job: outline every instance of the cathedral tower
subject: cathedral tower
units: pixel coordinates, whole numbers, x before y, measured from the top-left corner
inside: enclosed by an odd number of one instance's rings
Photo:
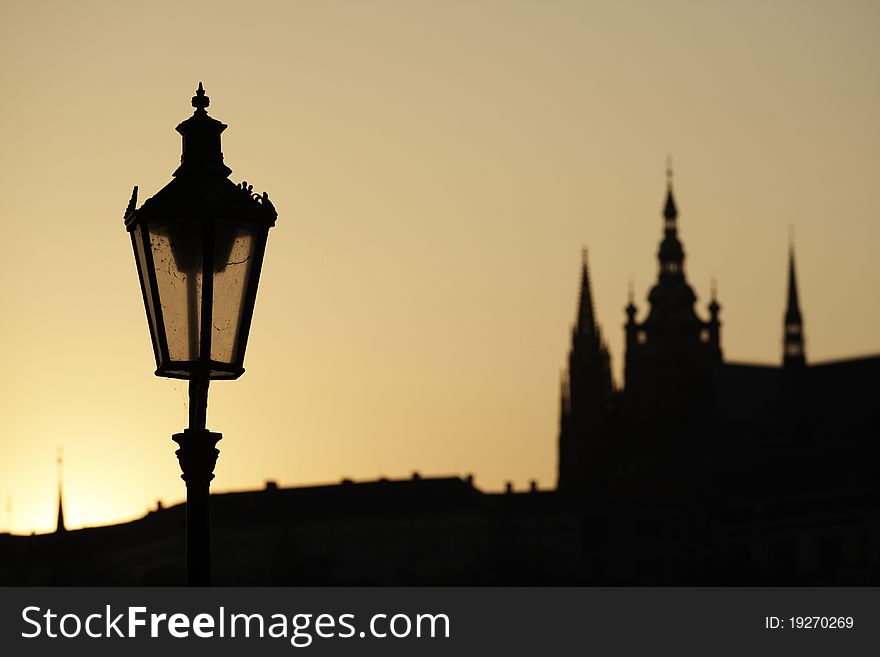
[[[666,197],[663,209],[662,237],[658,251],[658,279],[648,295],[648,316],[640,323],[636,318],[637,310],[631,299],[627,307],[626,337],[625,386],[624,396],[629,415],[652,423],[655,430],[677,431],[706,392],[712,370],[721,360],[719,305],[714,293],[709,308],[710,319],[706,322],[695,311],[696,295],[687,280],[685,270],[685,252],[678,233],[678,210],[672,186],[672,170],[668,167]]]

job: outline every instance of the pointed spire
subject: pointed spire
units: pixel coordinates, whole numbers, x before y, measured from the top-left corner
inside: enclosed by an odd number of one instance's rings
[[[57,462],[58,494],[58,507],[57,514],[56,533],[62,533],[66,531],[64,520],[62,493],[62,477],[63,461],[61,448],[59,446],[58,451]]]
[[[673,174],[671,157],[667,157],[667,166],[666,170],[667,184],[667,195],[663,215],[667,224],[667,228],[674,227],[674,222],[678,215],[677,208],[673,194]]]
[[[796,275],[794,245],[790,240],[789,249],[788,293],[787,298],[786,323],[791,321],[799,323],[801,322]]]
[[[796,275],[794,246],[792,237],[790,237],[789,246],[788,289],[786,311],[784,317],[784,343],[783,362],[784,366],[803,366],[805,362],[805,357],[803,327],[803,322],[800,310]]]
[[[684,281],[684,262],[685,256],[682,244],[678,238],[676,221],[678,214],[677,207],[673,196],[671,159],[668,159],[666,172],[667,180],[667,196],[664,211],[663,236],[658,253],[660,269],[660,282],[670,282],[678,284]]]
[[[66,532],[66,528],[64,522],[63,504],[62,497],[62,493],[59,487],[59,494],[58,505],[57,518],[56,533],[61,533]]]
[[[582,335],[596,335],[595,317],[592,298],[587,257],[587,248],[582,249],[582,276],[578,311],[577,332]]]

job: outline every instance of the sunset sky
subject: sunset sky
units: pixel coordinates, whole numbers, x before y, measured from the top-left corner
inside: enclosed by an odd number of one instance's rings
[[[808,361],[880,353],[880,201],[880,2],[829,1],[291,0],[281,2],[37,0],[0,4],[0,218],[6,251],[0,262],[2,361],[0,388],[0,532],[52,530],[57,506],[55,452],[63,447],[65,511],[69,528],[116,522],[183,499],[185,491],[170,436],[186,427],[186,383],[157,378],[131,247],[121,219],[134,184],[144,200],[166,184],[180,161],[180,137],[173,128],[192,113],[190,98],[203,80],[212,116],[228,124],[222,148],[233,179],[269,192],[280,216],[270,235],[242,379],[211,386],[207,427],[223,433],[214,491],[260,488],[268,478],[286,486],[364,478],[471,474],[482,489],[555,485],[560,380],[574,319],[582,247],[588,247],[598,316],[620,380],[626,283],[632,278],[641,318],[656,271],[667,154],[672,156],[687,272],[704,316],[712,276],[717,278],[725,359],[779,363],[789,226],[794,230]]]

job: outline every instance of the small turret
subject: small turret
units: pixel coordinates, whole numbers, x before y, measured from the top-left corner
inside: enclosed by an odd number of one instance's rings
[[[636,322],[635,318],[637,314],[638,310],[634,302],[634,286],[631,279],[628,284],[628,291],[627,304],[625,308],[625,312],[627,317],[627,327],[635,326]]]

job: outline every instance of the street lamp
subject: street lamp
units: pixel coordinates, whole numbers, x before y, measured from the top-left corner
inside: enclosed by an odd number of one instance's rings
[[[209,526],[209,487],[219,450],[215,448],[222,435],[205,429],[208,387],[210,379],[237,379],[244,371],[243,362],[268,232],[278,216],[266,193],[255,194],[247,183],[235,184],[228,179],[231,170],[223,164],[220,135],[227,126],[207,115],[208,100],[201,83],[192,101],[195,113],[175,128],[183,137],[181,164],[170,183],[136,209],[138,187],[134,189],[123,219],[131,238],[159,376],[189,380],[189,427],[172,438],[180,446],[176,452],[187,488],[187,580],[190,585],[209,585],[210,573]]]

